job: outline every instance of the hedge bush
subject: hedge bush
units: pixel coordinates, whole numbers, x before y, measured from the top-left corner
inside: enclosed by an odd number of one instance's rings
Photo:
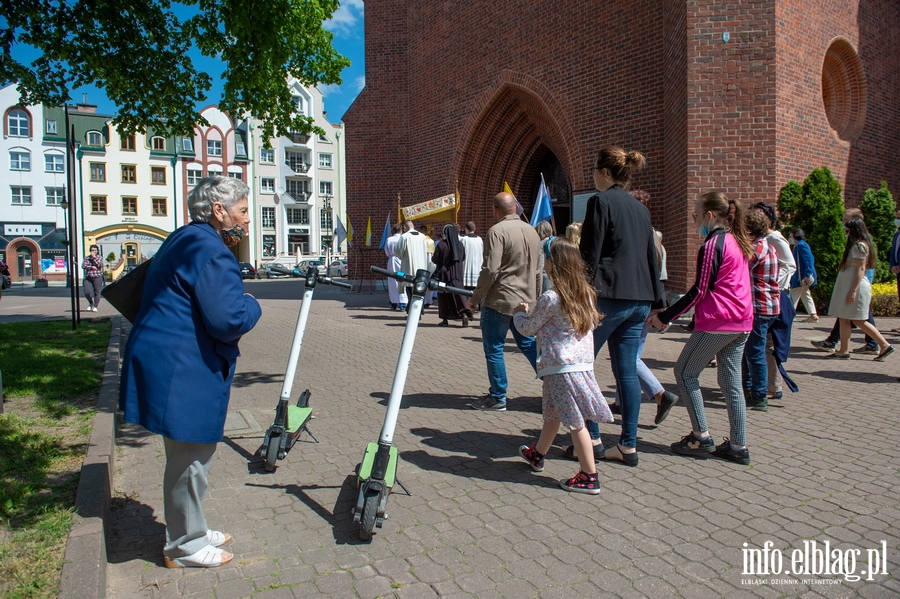
[[[890,273],[889,262],[889,257],[892,245],[893,234],[898,229],[894,224],[896,205],[888,188],[886,181],[882,181],[880,189],[866,189],[860,208],[864,215],[867,228],[876,247],[878,260],[874,279],[876,283],[895,281],[894,275]]]

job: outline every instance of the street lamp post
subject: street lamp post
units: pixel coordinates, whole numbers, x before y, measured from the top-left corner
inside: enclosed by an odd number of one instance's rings
[[[64,239],[66,262],[66,285],[70,290],[70,294],[73,330],[77,329],[77,313],[76,302],[77,290],[73,283],[72,275],[74,271],[74,266],[72,263],[72,244],[68,234],[68,218],[69,202],[64,200],[59,204],[64,212]]]
[[[332,197],[329,193],[323,196],[323,204],[321,211],[320,225],[322,230],[321,241],[322,245],[325,246],[325,264],[327,270],[330,266],[330,258],[331,246],[333,238],[333,223],[331,203]]]

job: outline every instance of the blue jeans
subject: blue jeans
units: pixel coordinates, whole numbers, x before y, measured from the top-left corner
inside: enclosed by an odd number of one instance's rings
[[[606,342],[610,342],[609,350],[612,368],[617,388],[617,402],[620,406],[622,421],[622,431],[619,442],[623,447],[636,447],[637,429],[641,397],[641,388],[637,374],[637,361],[640,346],[642,329],[651,309],[651,302],[597,298],[597,308],[603,316],[599,326],[593,331],[595,357]],[[596,422],[587,421],[588,430],[592,439],[600,439],[599,427]]]
[[[753,327],[745,344],[742,362],[743,386],[752,400],[761,400],[766,398],[768,379],[768,370],[766,358],[766,338],[771,325],[776,320],[777,316],[764,316],[754,314]]]
[[[537,349],[534,337],[524,336],[516,329],[512,316],[502,314],[491,308],[483,307],[480,322],[482,334],[484,351],[487,364],[487,372],[490,385],[489,391],[490,397],[499,402],[505,402],[508,384],[505,363],[504,352],[507,334],[511,330],[516,344],[536,371],[536,363]]]

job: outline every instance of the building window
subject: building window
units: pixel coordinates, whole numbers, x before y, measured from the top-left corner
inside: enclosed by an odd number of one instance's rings
[[[122,215],[137,215],[137,197],[122,197]]]
[[[92,214],[107,214],[107,196],[91,196],[91,210]]]
[[[275,158],[275,152],[274,148],[260,148],[260,162],[268,164],[274,164]]]
[[[10,151],[10,170],[19,171],[31,171],[30,162],[30,152]]]
[[[244,142],[236,142],[235,145],[235,151],[236,155],[241,156],[246,156],[246,151]]]
[[[166,167],[151,167],[151,184],[166,184]]]
[[[94,182],[105,182],[106,180],[105,163],[90,163],[90,180]]]
[[[65,157],[60,154],[45,154],[45,172],[65,172]]]
[[[228,175],[229,177],[239,179],[239,180],[243,180],[243,173],[241,172],[229,172]]]
[[[332,168],[332,154],[328,153],[319,153],[318,157],[319,161],[319,168]]]
[[[102,136],[99,132],[95,131],[91,131],[87,133],[87,146],[103,146]]]
[[[8,135],[12,137],[29,137],[29,116],[24,110],[18,109],[14,109],[8,113]]]
[[[267,229],[275,229],[275,207],[261,207],[261,218],[262,228]]]
[[[46,197],[46,204],[49,206],[59,206],[65,199],[65,187],[45,187]]]
[[[286,182],[287,189],[286,190],[289,195],[296,200],[301,201],[306,201],[310,192],[308,180],[304,180],[288,179]]]
[[[155,216],[167,216],[167,198],[152,198],[153,212],[151,213]]]
[[[295,173],[306,173],[309,169],[310,166],[307,154],[286,151],[285,154],[286,163]]]
[[[30,206],[32,204],[31,187],[19,186],[11,186],[12,194],[12,205]]]
[[[207,155],[212,156],[222,156],[222,142],[218,140],[207,140]]]
[[[120,142],[120,146],[121,150],[134,151],[136,147],[135,135],[131,135],[129,136],[123,136]]]
[[[187,185],[197,185],[202,177],[202,171],[193,169],[189,169],[187,172]]]
[[[308,209],[304,208],[287,208],[287,223],[290,225],[309,225],[308,213]]]
[[[294,100],[296,108],[296,112],[300,115],[305,115],[303,98],[295,96]]]
[[[275,179],[273,178],[260,178],[260,188],[262,193],[274,193]]]
[[[166,142],[165,138],[157,136],[152,138],[151,143],[152,150],[157,151],[166,151]]]
[[[57,134],[57,120],[46,120],[46,134]]]
[[[121,181],[124,183],[136,183],[136,165],[121,165]]]
[[[266,258],[271,257],[275,257],[276,253],[276,243],[274,235],[262,235],[263,243],[263,257]]]
[[[182,150],[186,152],[194,152],[193,145],[193,139],[189,138],[182,138]]]
[[[324,196],[328,195],[329,196],[333,195],[332,190],[332,181],[320,181],[319,188],[320,186],[319,195]]]
[[[325,135],[323,134],[319,134],[317,139],[321,142],[326,143],[331,143],[330,139]]]

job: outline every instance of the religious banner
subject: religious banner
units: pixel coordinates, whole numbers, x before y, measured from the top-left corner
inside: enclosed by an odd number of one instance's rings
[[[455,192],[447,195],[436,198],[401,209],[401,213],[404,220],[415,220],[430,217],[442,212],[451,211],[456,211],[457,207],[457,198]]]

